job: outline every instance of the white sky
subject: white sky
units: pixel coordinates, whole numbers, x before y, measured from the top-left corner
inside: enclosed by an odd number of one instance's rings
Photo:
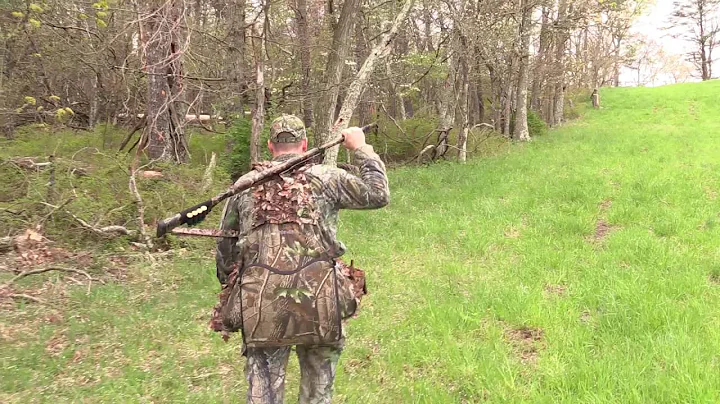
[[[674,0],[656,0],[652,6],[637,20],[632,29],[635,32],[644,35],[657,41],[663,48],[666,52],[674,54],[684,54],[683,50],[687,45],[682,39],[675,39],[670,36],[668,31],[661,29],[670,25],[669,18],[672,13]]]
[[[659,44],[665,53],[671,55],[684,55],[689,45],[685,40],[674,38],[670,36],[670,31],[663,29],[671,25],[669,19],[672,13],[674,0],[656,0],[647,9],[643,15],[637,19],[631,30],[634,35],[643,35]],[[637,85],[637,71],[625,67],[621,69],[621,83],[624,85]],[[650,86],[668,84],[673,81],[670,74],[660,74],[653,82],[645,83]],[[697,80],[695,77],[687,81],[693,81]]]

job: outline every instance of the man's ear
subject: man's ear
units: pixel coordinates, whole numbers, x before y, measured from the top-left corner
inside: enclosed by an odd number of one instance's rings
[[[273,152],[274,154],[273,146],[272,142],[269,140],[268,139],[267,144],[268,148],[272,155]]]
[[[306,138],[305,137],[302,141],[302,150],[303,152],[307,151],[308,145],[308,139]]]

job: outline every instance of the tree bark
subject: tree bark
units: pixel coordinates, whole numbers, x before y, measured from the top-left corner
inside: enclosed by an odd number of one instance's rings
[[[250,148],[251,165],[259,161],[260,149],[259,140],[263,129],[265,114],[265,102],[266,104],[264,73],[265,68],[264,64],[265,54],[264,50],[265,32],[263,20],[258,18],[259,22],[255,25],[255,31],[252,42],[253,44],[253,55],[256,73],[255,104],[253,112],[252,121]]]
[[[614,87],[620,87],[620,67],[621,59],[620,55],[621,47],[620,49],[622,37],[619,37],[614,38],[615,46],[614,74],[613,77]]]
[[[362,21],[364,21],[363,11],[360,10],[358,21],[355,25],[355,37],[354,60],[358,70],[364,61],[368,56],[368,52],[363,27]],[[368,97],[372,98],[373,92],[372,86],[368,86],[361,98],[358,107],[358,117],[359,125],[363,126],[369,123],[374,117],[374,112],[370,103],[367,102]]]
[[[462,73],[463,89],[462,94],[464,99],[463,106],[461,109],[461,114],[463,121],[463,125],[462,129],[458,134],[457,146],[458,154],[458,161],[461,163],[465,163],[467,159],[467,143],[470,127],[470,110],[471,98],[469,80],[470,71],[469,70],[469,64],[463,61],[462,68]]]
[[[333,39],[325,70],[324,91],[315,108],[315,144],[322,144],[332,139],[333,124],[339,96],[343,69],[345,65],[345,57],[350,44],[349,36],[359,4],[359,0],[346,0],[343,4],[338,21],[333,26]]]
[[[503,122],[502,133],[509,138],[511,137],[511,132],[510,128],[512,116],[512,81],[509,76],[505,84],[503,105],[502,120]]]
[[[550,11],[547,7],[543,7],[542,12],[542,23],[540,35],[540,43],[537,58],[537,62],[533,77],[532,89],[531,93],[532,99],[531,104],[531,108],[537,111],[542,110],[542,96],[542,85],[545,78],[545,67],[547,63],[546,57],[550,51],[551,41],[550,24]]]
[[[347,128],[355,108],[356,108],[363,91],[367,84],[371,75],[375,70],[376,64],[384,61],[391,49],[392,43],[400,26],[405,20],[414,3],[414,0],[407,0],[400,11],[396,16],[390,30],[382,36],[380,40],[374,47],[358,73],[355,79],[348,88],[347,93],[337,120],[333,125],[330,138],[337,138],[342,130]],[[325,153],[324,163],[330,165],[336,165],[338,148],[337,145]]]
[[[308,12],[306,0],[295,0],[295,6],[294,10],[296,19],[299,50],[301,66],[301,75],[300,90],[302,114],[304,123],[307,128],[311,127],[313,123],[313,112],[312,101],[310,97],[311,63],[311,48],[312,44],[310,38],[308,28]]]
[[[88,127],[92,128],[96,126],[97,121],[98,107],[98,101],[99,95],[98,91],[99,77],[99,73],[94,73],[91,78],[90,106],[90,109],[88,119]]]
[[[565,84],[565,54],[569,32],[569,22],[567,17],[568,9],[568,5],[567,0],[560,0],[557,25],[559,27],[557,31],[556,66],[556,70],[555,91],[553,103],[554,107],[553,114],[553,121],[555,125],[561,124],[564,120]]]
[[[522,15],[519,30],[520,43],[519,56],[519,75],[517,89],[516,112],[513,139],[520,141],[526,141],[530,140],[527,118],[527,96],[529,68],[529,53],[531,26],[532,5],[529,4],[529,0],[521,0],[521,11]]]
[[[246,14],[245,10],[246,4],[246,0],[233,0],[229,6],[229,15],[227,19],[229,26],[228,36],[230,61],[228,61],[229,70],[227,74],[232,83],[233,101],[233,112],[239,113],[241,119],[245,119],[245,106],[247,98],[248,82],[247,84],[245,59],[246,49],[245,20]]]
[[[182,40],[181,19],[184,14],[184,2],[180,0],[170,0],[158,6],[155,2],[150,1],[146,3],[145,14],[145,44],[147,80],[147,125],[145,129],[143,145],[150,158],[181,163],[186,161],[189,154],[183,129],[184,115],[180,118],[181,104],[181,97],[183,89],[181,60],[185,45]]]

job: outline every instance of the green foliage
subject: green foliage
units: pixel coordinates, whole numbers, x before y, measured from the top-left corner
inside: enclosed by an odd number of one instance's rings
[[[67,107],[65,108],[58,108],[55,113],[55,117],[58,122],[65,123],[74,115],[74,111],[71,108]]]
[[[565,120],[572,120],[580,118],[584,115],[591,103],[590,99],[591,91],[587,89],[577,89],[566,94],[566,101],[564,110]]]
[[[237,119],[228,131],[228,141],[231,145],[231,152],[223,154],[223,165],[233,181],[248,171],[250,167],[250,148],[251,124],[249,120],[241,119]]]
[[[14,235],[24,230],[49,212],[39,201],[59,203],[73,196],[72,202],[66,208],[90,224],[99,221],[100,226],[118,225],[137,230],[137,208],[128,187],[128,169],[133,157],[124,152],[116,153],[117,147],[128,132],[108,126],[99,126],[94,133],[56,132],[49,127],[35,125],[20,129],[12,141],[0,140],[0,188],[7,191],[0,192],[0,233]],[[226,171],[221,167],[215,169],[213,186],[201,195],[203,177],[211,152],[221,156],[225,146],[225,136],[190,132],[188,141],[192,160],[187,165],[157,164],[147,169],[162,172],[163,177],[157,179],[138,177],[138,187],[145,201],[147,222],[150,226],[153,221],[190,206],[225,188],[228,184]],[[101,238],[81,227],[75,219],[63,212],[57,212],[46,224],[44,230],[49,238],[60,245],[68,245],[84,249],[114,249],[117,243]],[[36,171],[26,170],[11,162],[12,158],[29,157],[38,162],[46,162],[50,153],[55,156],[55,173],[56,181],[53,201],[48,200],[49,169]],[[178,246],[193,245],[193,240],[172,238],[170,244]],[[24,212],[19,216],[6,216],[1,208]],[[212,212],[212,220],[217,220],[218,212]]]
[[[96,10],[100,10],[105,11],[109,9],[108,3],[106,0],[102,0],[92,4],[92,7]]]
[[[226,152],[221,155],[220,163],[229,174],[232,181],[250,170],[250,140],[252,127],[250,120],[237,118],[228,130],[226,141],[230,147],[226,147]],[[269,137],[269,125],[266,124],[261,135],[259,140],[260,152],[260,160],[271,160],[271,156],[266,146]],[[266,123],[271,122],[274,118],[271,116],[267,118]]]
[[[397,121],[401,129],[389,118],[384,117],[379,120],[379,130],[377,134],[373,132],[367,135],[368,142],[374,145],[376,151],[388,162],[397,162],[409,160],[416,156],[422,149],[425,145],[434,143],[433,133],[437,126],[437,120],[420,117],[410,118],[403,121]]]
[[[39,5],[34,3],[30,3],[29,6],[29,10],[36,13],[43,13],[44,11],[44,9],[40,6]]]
[[[543,136],[547,134],[548,128],[546,122],[542,119],[540,115],[534,111],[528,109],[528,115],[527,117],[529,133],[532,139],[537,136]]]
[[[14,18],[19,19],[23,19],[25,16],[26,15],[22,12],[18,11],[13,11],[11,14]]]

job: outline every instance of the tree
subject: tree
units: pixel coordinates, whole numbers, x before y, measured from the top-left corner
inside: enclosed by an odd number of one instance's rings
[[[674,10],[670,22],[676,27],[685,31],[673,34],[673,36],[684,39],[693,44],[693,49],[687,53],[688,60],[694,64],[700,74],[702,81],[709,80],[713,77],[712,67],[713,61],[713,52],[720,39],[720,20],[718,14],[720,6],[720,0],[687,0],[674,2]]]
[[[349,36],[352,29],[360,0],[344,0],[339,17],[335,22],[333,2],[329,0],[327,17],[328,25],[332,27],[333,38],[326,65],[322,91],[323,95],[318,101],[315,111],[316,115],[314,133],[316,144],[323,144],[331,139],[336,112],[338,106],[343,69],[345,65],[345,59],[350,45]]]
[[[147,122],[142,143],[142,149],[146,150],[150,158],[172,161],[179,163],[186,161],[189,154],[184,132],[183,86],[184,78],[182,67],[182,58],[187,49],[189,39],[183,37],[182,27],[185,10],[183,0],[170,0],[160,3],[149,0],[144,5],[140,36],[144,45],[145,61],[144,69],[147,74],[147,97],[146,116]]]
[[[519,53],[519,75],[518,82],[517,99],[516,103],[517,107],[515,124],[513,137],[515,140],[524,141],[530,140],[527,118],[528,86],[530,65],[529,67],[529,47],[531,27],[531,19],[533,7],[529,0],[520,0],[520,12],[521,16],[518,34],[520,38]]]

